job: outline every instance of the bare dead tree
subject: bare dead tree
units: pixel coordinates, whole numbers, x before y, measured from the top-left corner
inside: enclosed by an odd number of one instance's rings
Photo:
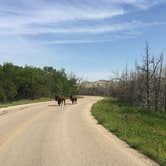
[[[150,85],[149,84],[150,80],[149,77],[150,79],[149,75],[150,77],[149,66],[150,65],[149,62],[150,64],[149,57],[149,46],[147,42],[146,51],[146,63],[145,67],[146,67],[145,69],[146,73],[146,92],[147,104],[147,108],[150,109],[150,95],[149,97],[150,93]]]
[[[149,52],[149,46],[147,42],[146,47],[146,54],[143,65],[141,66],[138,65],[137,68],[138,72],[139,70],[142,76],[143,77],[141,78],[145,80],[145,84],[146,100],[146,105],[149,110],[150,108],[150,80],[151,76],[149,75],[151,75],[150,66],[151,64]]]
[[[153,76],[152,74],[153,79],[154,95],[154,101],[155,111],[158,111],[159,100],[160,96],[161,80],[162,69],[163,63],[163,56],[162,54],[158,60],[155,60],[154,56],[152,60],[153,68]]]
[[[129,73],[127,67],[123,71],[121,76],[116,83],[116,88],[114,88],[114,93],[120,100],[127,101],[131,103],[135,103],[139,104],[143,106],[145,105],[148,110],[150,110],[150,108],[155,108],[156,111],[160,109],[162,104],[163,103],[165,103],[165,111],[166,109],[166,70],[165,73],[165,83],[163,80],[163,54],[158,58],[151,57],[148,44],[146,46],[146,53],[142,64],[140,65],[136,65],[136,70],[132,72]],[[164,102],[163,101],[163,97],[165,101]]]
[[[163,78],[164,85],[163,89],[164,93],[163,96],[164,94],[164,110],[166,113],[166,66],[164,69],[164,80]]]
[[[147,108],[150,112],[153,108],[157,111],[163,109],[164,109],[166,113],[166,66],[163,67],[163,52],[159,57],[150,55],[150,51],[148,43],[146,45],[144,60],[143,58],[142,64],[136,64],[135,67],[136,67],[133,71],[129,71],[127,65],[121,73],[122,74],[117,74],[115,78],[111,80],[109,85],[104,87],[86,88],[82,87],[81,89],[84,94],[95,95],[101,95],[108,96],[110,95],[115,97],[121,101],[123,101],[131,103],[135,103],[142,106]]]

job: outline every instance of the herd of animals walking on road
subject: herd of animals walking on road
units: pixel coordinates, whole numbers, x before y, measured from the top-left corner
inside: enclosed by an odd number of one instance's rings
[[[57,96],[56,94],[55,99],[55,100],[58,104],[58,106],[62,106],[61,107],[66,104],[66,98],[65,97]],[[70,97],[70,102],[71,100],[72,104],[76,104],[77,102],[77,97],[76,97],[72,95]]]

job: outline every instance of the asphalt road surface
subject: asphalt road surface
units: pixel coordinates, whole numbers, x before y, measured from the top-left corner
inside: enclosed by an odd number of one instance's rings
[[[151,166],[156,164],[144,156],[129,148],[125,143],[121,141],[115,136],[105,130],[102,126],[98,125],[95,119],[91,116],[90,109],[93,103],[102,98],[98,97],[84,97],[83,99],[79,99],[77,104],[72,105],[70,101],[67,101],[67,105],[62,108],[57,106],[55,102],[47,102],[35,104],[31,104],[7,108],[8,109],[0,109],[0,166]]]

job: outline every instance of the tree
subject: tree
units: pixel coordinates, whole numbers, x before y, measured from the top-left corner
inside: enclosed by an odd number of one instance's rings
[[[68,95],[77,93],[77,80],[74,78],[68,78],[67,74],[66,74],[64,69],[63,69],[59,71],[51,67],[44,67],[43,69],[30,66],[21,67],[19,66],[14,65],[10,63],[6,63],[2,65],[0,65],[0,102],[10,101],[14,100],[23,99],[33,99],[43,97],[53,97],[55,94],[60,95],[68,96]]]

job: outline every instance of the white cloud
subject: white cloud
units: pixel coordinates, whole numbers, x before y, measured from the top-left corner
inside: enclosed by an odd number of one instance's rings
[[[115,24],[108,24],[99,25],[101,24],[93,25],[89,26],[91,25],[78,26],[74,27],[75,26],[63,28],[65,27],[62,26],[53,28],[54,27],[26,27],[22,28],[16,27],[13,29],[1,27],[0,30],[1,28],[0,34],[3,35],[32,35],[51,34],[75,34],[77,33],[82,34],[82,33],[89,34],[93,34],[110,33],[114,33],[124,31],[131,31],[149,26],[155,26],[159,25],[166,24],[166,23],[162,22],[160,23],[156,22],[146,23],[138,21],[132,21],[130,22],[126,22]]]
[[[17,11],[10,9],[0,9],[0,14],[1,12],[0,19],[1,23],[0,27],[20,27],[29,25],[33,24],[37,24],[44,25],[50,23],[56,23],[68,21],[79,20],[94,20],[99,19],[110,18],[115,16],[124,14],[124,10],[121,8],[107,7],[103,8],[94,6],[76,6],[72,5],[66,6],[59,6],[55,5],[57,6],[46,6],[35,10],[25,11],[25,12],[19,9]],[[5,13],[9,13],[7,14],[5,16]]]
[[[126,4],[131,6],[136,7],[140,9],[144,9],[144,10],[149,8],[153,6],[161,3],[165,3],[165,0],[102,0],[105,1],[116,4],[122,4],[120,5]]]
[[[16,0],[15,3],[20,3],[24,7],[13,7],[2,4],[0,8],[0,33],[5,34],[9,33],[10,34],[29,34],[44,33],[44,31],[54,33],[62,31],[64,32],[68,30],[61,28],[61,30],[48,28],[41,28],[43,26],[49,26],[49,24],[53,24],[57,25],[61,23],[74,21],[87,20],[85,21],[99,20],[107,18],[111,18],[117,16],[124,15],[127,11],[122,5],[127,4],[131,6],[135,6],[141,9],[146,9],[153,5],[163,1],[162,0],[158,1],[151,0],[94,0],[90,1],[86,0],[80,1],[76,0],[70,1],[65,0],[61,1],[49,1],[39,0],[38,3],[34,3],[32,0],[28,1]],[[108,28],[104,27],[94,31],[103,31]],[[82,30],[80,27],[80,31],[86,31],[84,29]],[[34,28],[34,26],[38,26],[39,28]],[[8,2],[9,4],[12,2]],[[75,26],[73,23],[73,27]]]
[[[123,5],[125,4],[136,7],[140,9],[146,9],[155,4],[163,2],[162,0],[158,1],[151,0],[90,0],[92,1],[86,0],[63,0],[51,1],[39,0],[37,4],[32,0],[25,1],[23,0],[13,0],[16,4],[16,5],[11,6],[11,0],[6,0],[7,4],[3,4],[0,0],[1,7],[0,8],[0,36],[8,36],[12,35],[16,36],[27,35],[25,36],[31,35],[54,34],[75,34],[73,35],[82,34],[94,34],[96,35],[106,33],[112,34],[125,31],[129,33],[140,28],[147,26],[157,25],[159,23],[144,23],[137,21],[123,22],[114,24],[107,20],[104,24],[100,22],[106,18],[110,19],[117,16],[122,16],[127,12]],[[87,40],[81,39],[75,40],[70,39],[58,40],[54,40],[45,43],[49,44],[82,43],[86,43],[105,42],[110,41],[104,39],[100,40],[96,40],[92,39]],[[86,22],[83,24],[76,24],[82,21]],[[21,5],[19,8],[17,4]],[[93,23],[95,20],[95,26]]]

